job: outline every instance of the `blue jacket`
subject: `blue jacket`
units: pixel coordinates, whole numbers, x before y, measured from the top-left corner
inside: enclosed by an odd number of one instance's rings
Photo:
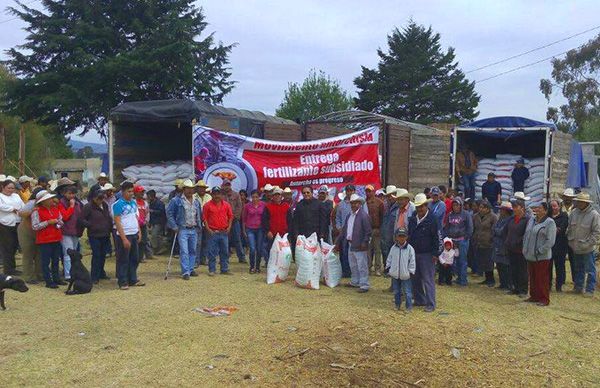
[[[437,223],[438,230],[441,231],[443,227],[443,224],[446,213],[446,207],[445,203],[441,200],[437,201],[439,202],[430,202],[428,206],[429,208],[430,213],[432,213],[433,217],[436,219]]]
[[[384,214],[380,229],[381,237],[382,240],[388,242],[393,243],[394,239],[395,226],[399,211],[399,205],[397,202],[393,202],[386,210]]]
[[[417,226],[417,214],[415,213],[410,217],[408,227],[408,242],[414,249],[416,254],[420,254],[429,253],[433,256],[439,256],[442,249],[442,242],[438,228],[437,222],[433,216],[431,211],[429,211],[425,218]]]
[[[175,230],[181,228],[185,226],[185,209],[183,203],[183,199],[181,195],[176,196],[169,202],[167,210],[167,223],[169,228]],[[196,209],[196,219],[197,227],[201,228],[202,224],[202,208],[199,201],[197,199],[193,199],[193,204]]]
[[[520,191],[524,192],[525,182],[530,176],[530,171],[524,166],[522,167],[515,167],[512,172],[511,176],[513,183],[513,191],[516,192]]]

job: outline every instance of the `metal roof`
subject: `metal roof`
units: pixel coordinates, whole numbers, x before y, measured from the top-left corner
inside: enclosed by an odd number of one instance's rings
[[[407,127],[416,130],[430,130],[434,128],[421,124],[401,120],[393,117],[365,111],[361,110],[346,110],[329,113],[309,122],[316,123],[320,122],[333,123],[338,123],[347,127],[357,130],[365,129],[369,127],[374,123],[379,123],[384,122],[388,124],[393,124]]]

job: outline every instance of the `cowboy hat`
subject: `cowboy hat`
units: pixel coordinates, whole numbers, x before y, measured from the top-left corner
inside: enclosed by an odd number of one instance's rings
[[[208,188],[208,184],[207,186],[204,180],[198,180],[195,186],[197,187],[201,187]]]
[[[415,207],[417,207],[426,204],[431,201],[426,197],[427,196],[423,193],[420,193],[415,196],[414,203]]]
[[[384,194],[386,195],[390,195],[394,196],[396,194],[397,188],[395,185],[387,185]]]
[[[340,201],[344,201],[346,196],[345,192],[342,191],[338,193],[337,196]]]
[[[6,175],[2,174],[0,174],[0,181],[5,181],[6,179]]]
[[[57,180],[57,187],[64,186],[73,185],[76,183],[67,177],[63,177]]]
[[[19,183],[32,182],[33,180],[33,178],[26,176],[28,175],[22,175],[18,180]]]
[[[183,189],[184,188],[193,188],[195,187],[193,181],[189,179],[187,179],[183,181],[181,185]]]
[[[271,184],[267,183],[263,188],[263,191],[272,191],[274,188]]]
[[[502,201],[501,206],[500,204],[500,209],[508,210],[511,211],[513,210],[511,202],[506,201]]]
[[[403,188],[399,188],[396,192],[395,197],[398,198],[410,198],[410,194],[407,190]]]
[[[573,188],[566,188],[563,193],[562,196],[565,197],[574,198],[577,196]]]
[[[385,193],[384,189],[379,189],[376,191],[376,195],[378,196],[381,195],[385,195]]]
[[[273,195],[277,194],[280,195],[284,192],[284,191],[279,188],[274,188],[273,191]]]
[[[281,192],[286,193],[292,193],[292,190],[288,187],[287,187]],[[276,188],[275,190],[277,190]]]
[[[183,183],[183,179],[177,178],[179,179],[175,179],[174,184],[174,186],[180,187]]]
[[[525,196],[526,195],[522,192],[515,192],[513,196],[514,199],[516,199],[524,201],[528,201],[532,198],[531,197]]]
[[[48,182],[48,186],[50,190],[51,191],[55,191],[57,187],[57,181],[55,180],[51,180]]]
[[[356,194],[352,194],[350,198],[350,202],[357,202],[364,203],[364,198]]]
[[[103,178],[108,180],[109,178],[106,173],[102,172],[101,172],[97,178],[98,179],[99,179]]]
[[[593,203],[589,194],[584,192],[580,192],[574,199],[574,201],[579,202],[589,203]]]
[[[46,200],[56,197],[56,195],[55,194],[51,194],[47,191],[46,190],[42,190],[36,194],[36,205],[37,205],[45,201]]]
[[[15,177],[9,175],[7,176],[6,176],[4,180],[6,181],[10,181],[14,183],[18,182],[17,181]]]
[[[102,186],[101,185],[101,190],[106,191],[114,191],[115,189],[115,188],[111,183],[107,183]]]

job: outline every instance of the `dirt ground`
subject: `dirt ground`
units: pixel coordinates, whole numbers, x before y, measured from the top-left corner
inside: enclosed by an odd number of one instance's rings
[[[259,386],[457,386],[592,386],[600,384],[600,301],[569,293],[551,294],[551,306],[542,308],[474,283],[479,278],[471,278],[468,288],[438,287],[438,310],[429,314],[417,309],[411,314],[395,311],[386,278],[372,278],[372,290],[364,295],[346,287],[306,290],[295,287],[292,281],[277,285],[266,285],[265,274],[249,275],[246,266],[233,264],[234,276],[208,277],[204,266],[199,277],[186,282],[175,276],[163,281],[166,259],[162,257],[140,265],[139,274],[148,286],[117,291],[115,279],[103,282],[88,295],[65,297],[65,287],[55,291],[34,285],[25,295],[7,291],[8,310],[0,313],[0,386],[206,386],[254,385]],[[209,318],[192,311],[197,306],[231,305],[240,308],[232,317]],[[106,267],[114,278],[114,259],[109,259]]]

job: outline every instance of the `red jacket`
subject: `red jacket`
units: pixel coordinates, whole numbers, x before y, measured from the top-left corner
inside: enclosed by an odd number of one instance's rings
[[[41,244],[61,242],[62,238],[62,230],[63,222],[61,213],[58,206],[54,206],[47,208],[40,206],[35,209],[31,216],[33,230],[36,231],[36,244]],[[56,219],[60,221],[53,225],[48,224],[48,220]]]
[[[288,214],[290,207],[289,203],[283,202],[277,204],[273,202],[266,203],[266,209],[267,211],[263,213],[263,217],[265,229],[270,232],[274,235],[278,234],[283,237],[288,231]]]

